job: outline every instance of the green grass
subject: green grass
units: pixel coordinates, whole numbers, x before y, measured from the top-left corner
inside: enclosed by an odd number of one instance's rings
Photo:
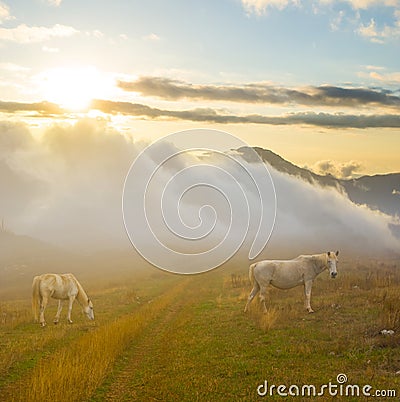
[[[375,389],[394,389],[400,394],[400,338],[400,267],[398,262],[382,265],[376,263],[353,265],[345,262],[337,279],[333,281],[323,274],[314,283],[312,302],[315,314],[307,314],[304,308],[302,288],[287,291],[271,290],[268,302],[268,314],[261,314],[256,297],[247,315],[242,312],[251,285],[244,279],[238,283],[231,282],[231,272],[238,269],[225,267],[206,274],[187,277],[163,274],[153,270],[151,274],[143,272],[131,280],[113,278],[113,282],[98,289],[93,283],[90,293],[95,302],[96,324],[86,321],[76,304],[73,314],[74,325],[61,324],[44,328],[25,320],[23,312],[19,324],[0,327],[1,355],[8,356],[8,364],[1,363],[0,380],[0,400],[31,400],[127,401],[131,400],[196,401],[257,401],[257,386],[267,380],[269,384],[312,384],[316,386],[336,381],[337,374],[346,373],[349,384],[369,384]],[[381,329],[394,329],[396,334],[388,337],[380,334]],[[53,395],[55,389],[62,391],[59,397]],[[330,395],[317,400],[331,400]],[[273,396],[273,400],[282,400],[281,396]],[[350,397],[344,400],[364,400]],[[14,307],[21,309],[21,302]],[[240,273],[246,277],[245,269]],[[7,309],[12,310],[12,302]]]

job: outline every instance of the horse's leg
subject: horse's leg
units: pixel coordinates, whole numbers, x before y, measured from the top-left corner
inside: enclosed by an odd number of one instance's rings
[[[46,323],[44,315],[45,310],[48,303],[48,297],[43,295],[40,301],[40,317],[39,321],[42,327],[43,327],[47,324]]]
[[[249,306],[251,302],[254,298],[260,289],[260,288],[257,282],[255,280],[253,287],[253,288],[248,298],[246,305],[244,309],[244,312],[247,312]]]
[[[267,312],[266,301],[265,301],[268,291],[266,286],[262,286],[260,290],[260,301],[263,307],[264,314],[265,313]]]
[[[58,324],[60,317],[60,316],[62,309],[62,301],[60,298],[58,305],[58,309],[54,320],[54,324]]]
[[[73,322],[71,318],[72,307],[75,297],[76,296],[70,296],[69,298],[68,315],[68,322],[72,324]]]
[[[313,281],[311,280],[304,282],[305,303],[305,306],[308,312],[310,313],[314,313],[314,311],[311,307],[310,300],[311,302],[311,292]]]

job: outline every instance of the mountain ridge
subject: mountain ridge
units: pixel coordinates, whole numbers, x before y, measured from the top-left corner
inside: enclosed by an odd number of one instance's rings
[[[255,150],[262,160],[278,171],[284,173],[297,177],[312,184],[317,184],[323,187],[334,187],[340,189],[345,192],[350,200],[358,205],[366,205],[371,209],[380,211],[393,216],[400,216],[400,194],[396,193],[400,190],[400,173],[394,173],[370,175],[365,175],[358,178],[344,179],[337,178],[330,174],[324,175],[320,175],[313,172],[308,169],[300,167],[287,160],[270,150],[259,147],[242,147],[237,149],[244,159],[250,162],[254,161],[254,155],[250,150]]]

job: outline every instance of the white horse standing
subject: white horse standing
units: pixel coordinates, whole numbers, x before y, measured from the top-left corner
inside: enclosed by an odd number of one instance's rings
[[[250,265],[249,270],[249,275],[253,288],[248,298],[244,311],[248,310],[249,304],[260,290],[260,299],[263,305],[265,311],[267,310],[265,300],[268,284],[280,289],[289,289],[300,285],[304,285],[305,299],[306,310],[310,313],[314,312],[310,305],[312,284],[317,275],[329,268],[330,277],[334,279],[337,275],[338,251],[314,255],[301,255],[294,259],[290,260],[265,260]]]
[[[65,299],[69,301],[68,312],[68,319],[69,323],[72,323],[71,316],[72,306],[75,299],[76,298],[82,307],[84,312],[90,320],[94,320],[94,314],[93,305],[83,288],[74,275],[70,273],[61,275],[49,273],[34,277],[32,285],[32,307],[36,322],[38,319],[39,305],[40,307],[40,322],[41,326],[45,326],[46,322],[44,317],[44,313],[50,296],[51,297],[59,300],[57,312],[54,321],[56,325],[59,320],[62,308],[62,303]]]

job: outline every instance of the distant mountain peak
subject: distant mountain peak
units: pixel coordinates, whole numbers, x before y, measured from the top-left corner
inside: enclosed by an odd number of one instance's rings
[[[379,210],[387,214],[394,216],[400,216],[400,197],[397,191],[393,191],[393,189],[400,189],[400,173],[381,174],[370,176],[363,176],[358,178],[344,179],[339,179],[330,174],[322,176],[307,169],[299,167],[283,158],[279,155],[270,150],[259,147],[241,147],[236,150],[243,158],[249,162],[255,162],[254,155],[250,150],[255,150],[262,160],[276,170],[280,172],[294,176],[312,184],[317,184],[323,187],[333,187],[342,189],[351,201],[357,204],[364,204],[373,209]]]
[[[281,172],[301,178],[306,181],[312,183],[317,183],[323,186],[330,186],[337,187],[339,184],[338,179],[331,175],[321,176],[305,168],[302,168],[286,160],[279,155],[270,150],[259,147],[242,147],[237,150],[245,160],[251,162],[255,160],[250,151],[251,149],[257,152],[261,159],[272,167]]]

